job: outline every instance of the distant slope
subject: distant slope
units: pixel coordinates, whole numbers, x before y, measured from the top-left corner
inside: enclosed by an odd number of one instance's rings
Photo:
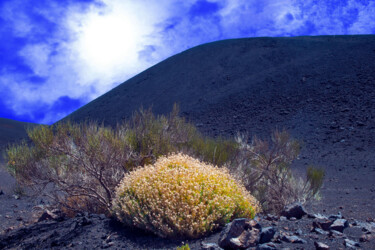
[[[372,74],[375,67],[375,36],[370,35],[362,36],[328,36],[306,37],[272,38],[256,38],[225,40],[198,46],[171,57],[139,74],[79,109],[66,118],[79,122],[88,119],[102,121],[112,126],[118,121],[129,116],[142,105],[146,108],[152,106],[154,112],[160,114],[169,112],[174,102],[178,102],[184,115],[194,117],[198,112],[206,114],[208,110],[221,104],[228,98],[241,104],[244,99],[253,99],[253,103],[261,100],[277,98],[268,95],[276,89],[278,95],[297,95],[307,100],[310,90],[318,91],[322,90],[331,83],[342,84],[340,88],[345,88],[343,81],[365,74]]]
[[[29,127],[33,127],[38,125],[38,124],[22,122],[14,120],[4,118],[0,118],[0,189],[6,193],[13,193],[13,188],[15,184],[15,179],[5,170],[4,157],[4,153],[5,149],[8,144],[17,143],[23,139],[27,138],[27,134],[26,129]]]
[[[16,142],[22,139],[27,138],[27,134],[26,129],[29,127],[33,127],[38,125],[38,124],[22,122],[14,120],[4,118],[0,118],[0,150],[7,146],[10,143]]]

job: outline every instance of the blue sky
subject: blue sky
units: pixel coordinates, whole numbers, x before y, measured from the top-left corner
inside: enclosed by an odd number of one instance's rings
[[[37,123],[50,124],[60,119],[140,72],[170,56],[200,44],[217,40],[242,37],[365,34],[375,34],[375,0],[182,0],[19,0],[0,0],[0,117]]]

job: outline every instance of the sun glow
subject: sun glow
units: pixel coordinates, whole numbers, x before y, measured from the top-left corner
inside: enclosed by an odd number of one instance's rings
[[[79,40],[79,45],[82,58],[89,64],[97,65],[95,67],[109,67],[122,62],[124,57],[129,58],[127,59],[133,61],[137,55],[136,53],[139,48],[139,43],[142,38],[142,33],[139,31],[141,27],[137,27],[137,22],[136,17],[129,15],[119,15],[115,13],[111,15],[101,15],[94,13],[85,20],[85,23],[82,28],[82,34]]]
[[[79,60],[79,65],[84,65],[86,70],[89,74],[81,74],[81,82],[94,82],[99,74],[101,78],[105,77],[111,83],[125,80],[125,74],[132,74],[137,73],[149,66],[140,60],[139,53],[146,46],[154,42],[150,35],[154,32],[156,23],[162,19],[163,11],[156,11],[158,7],[145,5],[137,2],[111,0],[113,1],[107,1],[106,5],[99,7],[94,7],[83,16],[73,18],[71,24],[76,35],[76,40],[73,45],[73,49],[76,53],[75,57]]]

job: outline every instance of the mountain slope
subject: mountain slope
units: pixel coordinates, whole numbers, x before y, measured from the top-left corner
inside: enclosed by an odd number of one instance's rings
[[[37,126],[37,124],[31,123],[22,122],[14,120],[4,118],[0,118],[0,148],[4,147],[10,143],[16,142],[22,139],[27,138],[27,128]]]
[[[171,57],[134,77],[76,111],[66,118],[79,122],[89,119],[100,121],[112,126],[122,119],[127,118],[142,105],[146,108],[152,105],[154,113],[161,114],[169,113],[174,102],[180,103],[181,114],[197,125],[202,132],[212,135],[234,136],[238,131],[252,135],[269,136],[271,129],[284,128],[305,143],[300,157],[293,166],[293,170],[302,173],[309,164],[325,167],[326,179],[322,192],[323,200],[316,204],[330,213],[340,208],[346,216],[365,218],[372,216],[375,209],[375,126],[375,35],[363,36],[332,36],[277,38],[257,38],[226,40],[198,46]]]
[[[153,105],[153,111],[160,114],[169,112],[174,102],[179,102],[183,112],[189,112],[203,111],[219,104],[230,96],[249,96],[253,98],[272,98],[269,94],[270,90],[277,89],[280,94],[299,94],[301,99],[308,99],[308,90],[324,87],[332,82],[338,83],[343,82],[345,77],[358,75],[360,71],[373,70],[375,55],[375,36],[323,36],[320,37],[261,38],[227,40],[201,45],[171,57],[134,77],[76,111],[67,117],[75,121],[81,121],[85,119],[103,120],[108,124],[113,125],[122,118],[128,117],[142,105],[146,108]]]

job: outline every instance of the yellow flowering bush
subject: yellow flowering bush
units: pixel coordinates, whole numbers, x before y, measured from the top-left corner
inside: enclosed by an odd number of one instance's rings
[[[253,218],[260,209],[258,202],[244,187],[231,176],[226,168],[219,168],[203,163],[198,160],[183,154],[173,154],[167,157],[162,155],[154,164],[139,168],[125,175],[117,189],[113,202],[112,211],[115,217],[126,225],[133,226],[152,232],[162,237],[175,238],[197,238],[219,227],[236,218],[242,217]]]

